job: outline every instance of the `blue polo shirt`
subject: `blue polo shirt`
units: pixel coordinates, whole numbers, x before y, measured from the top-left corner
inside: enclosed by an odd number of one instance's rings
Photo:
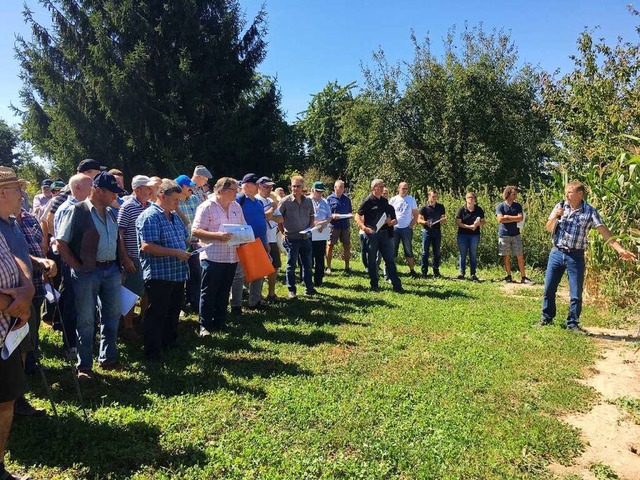
[[[332,214],[348,214],[353,212],[351,200],[344,194],[338,197],[333,192],[326,199],[330,207]],[[350,228],[350,219],[341,219],[339,220],[332,220],[331,225],[337,229],[346,229]]]
[[[267,234],[267,223],[264,211],[263,203],[257,198],[252,199],[241,192],[237,196],[236,200],[241,206],[246,223],[252,227],[255,237],[260,239],[265,246],[268,245]]]

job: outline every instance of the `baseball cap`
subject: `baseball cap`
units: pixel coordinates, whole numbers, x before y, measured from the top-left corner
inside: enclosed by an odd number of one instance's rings
[[[133,190],[134,189],[143,186],[152,186],[156,183],[147,176],[143,175],[137,175],[133,177],[131,185]]]
[[[93,186],[97,188],[104,188],[112,192],[117,194],[124,193],[124,190],[119,187],[116,180],[115,176],[104,171],[96,175],[93,180]]]
[[[252,183],[256,184],[258,182],[259,178],[256,174],[252,173],[247,173],[242,179],[242,184],[248,183]]]
[[[77,173],[81,173],[85,172],[89,170],[99,170],[104,171],[107,169],[105,166],[101,166],[97,160],[91,159],[83,159],[79,164],[77,168]]]
[[[53,190],[62,190],[66,185],[63,181],[57,180],[58,181],[53,181],[50,186],[50,189]]]
[[[187,186],[188,187],[193,187],[196,185],[188,176],[183,174],[175,178],[175,182],[180,186],[183,187]]]
[[[194,175],[205,177],[208,179],[212,179],[212,175],[210,172],[206,167],[202,165],[199,165],[195,167],[194,171]]]
[[[265,176],[258,178],[257,184],[260,185],[274,186],[275,184],[272,180],[272,179],[266,176]]]
[[[313,183],[312,188],[313,189],[317,191],[321,192],[325,191],[325,187],[324,183],[320,181],[317,181]]]
[[[49,179],[44,179],[41,183],[41,187],[51,187],[53,180]]]

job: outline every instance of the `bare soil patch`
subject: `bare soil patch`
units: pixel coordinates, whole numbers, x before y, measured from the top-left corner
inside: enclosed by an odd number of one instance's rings
[[[640,353],[637,349],[640,344],[635,336],[636,329],[628,330],[605,329],[592,327],[588,329],[592,337],[602,348],[601,357],[590,370],[594,374],[581,382],[599,392],[602,400],[590,411],[584,414],[573,414],[565,416],[562,420],[581,430],[586,449],[573,465],[565,466],[555,463],[549,466],[550,471],[560,477],[576,475],[584,479],[597,479],[588,468],[594,464],[604,464],[611,468],[621,479],[632,480],[640,479],[640,427],[624,412],[615,405],[615,401],[622,397],[640,398]]]

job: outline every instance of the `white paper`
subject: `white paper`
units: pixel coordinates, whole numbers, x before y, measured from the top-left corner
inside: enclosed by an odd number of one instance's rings
[[[439,219],[435,221],[432,221],[430,224],[430,226],[432,226],[440,222],[441,222],[442,218]]]
[[[481,220],[481,218],[480,217],[476,217],[475,221],[474,222],[475,225],[479,225]]]
[[[353,214],[351,213],[347,213],[349,214],[337,214],[337,219],[348,219],[353,218]]]
[[[212,245],[210,244],[204,246],[192,251],[191,254],[191,255],[195,255],[198,254],[208,248],[208,247]]]
[[[58,300],[60,299],[60,293],[51,286],[50,284],[46,283],[44,286],[46,291],[45,298],[46,299],[48,303],[53,303]]]
[[[121,285],[120,295],[121,293],[121,308],[122,316],[124,316],[133,308],[140,297],[125,287]]]
[[[522,229],[526,220],[526,215],[523,211],[523,217],[522,221],[518,222],[517,223],[517,227],[518,229]]]
[[[3,360],[7,360],[9,357],[29,332],[29,326],[27,322],[22,327],[16,330],[12,330],[7,334],[4,345],[1,352],[0,356]]]
[[[310,227],[299,232],[301,234],[306,234],[316,232],[320,229],[321,225],[314,225],[316,226]]]
[[[330,227],[327,225],[325,225],[321,232],[320,230],[320,226],[317,226],[317,228],[312,229],[312,241],[318,241],[329,240],[330,238]]]
[[[380,230],[385,224],[387,220],[387,215],[384,213],[383,213],[376,225],[376,232]]]
[[[252,227],[248,225],[230,224],[222,224],[222,231],[229,233],[233,235],[226,245],[237,245],[254,242],[255,238]]]

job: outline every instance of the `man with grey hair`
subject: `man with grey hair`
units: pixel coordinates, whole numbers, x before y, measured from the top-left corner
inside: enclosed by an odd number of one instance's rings
[[[371,193],[361,204],[355,216],[356,223],[366,236],[369,247],[368,266],[371,290],[379,291],[379,283],[378,266],[376,260],[379,251],[385,263],[386,273],[393,286],[395,292],[404,293],[396,268],[392,242],[393,226],[397,224],[394,207],[390,206],[387,199],[382,195],[384,188],[384,181],[380,179],[374,179],[371,183]],[[381,222],[384,214],[385,219]]]

